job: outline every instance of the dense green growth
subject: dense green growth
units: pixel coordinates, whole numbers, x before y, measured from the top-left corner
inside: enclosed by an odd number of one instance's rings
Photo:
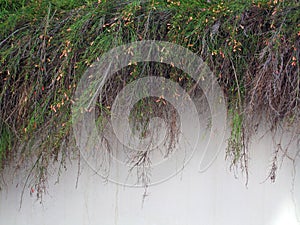
[[[299,63],[300,41],[300,8],[297,0],[244,0],[240,1],[202,0],[151,0],[147,1],[137,0],[75,0],[0,0],[0,133],[0,160],[2,168],[17,160],[12,166],[19,168],[27,158],[36,159],[35,168],[37,172],[36,185],[41,184],[47,175],[47,167],[54,160],[63,160],[66,156],[63,146],[70,142],[72,97],[79,79],[88,66],[104,53],[114,47],[122,44],[146,39],[169,41],[186,47],[203,58],[218,78],[228,101],[229,114],[232,118],[232,134],[228,142],[228,155],[236,165],[240,165],[244,170],[247,166],[247,144],[257,125],[264,119],[274,131],[279,124],[294,123],[299,129],[300,109],[300,67]],[[120,80],[110,81],[116,87],[107,91],[109,97],[99,107],[99,115],[107,113],[107,107],[111,102],[116,90],[120,90],[123,82],[127,83],[139,77],[140,66],[121,71]],[[179,80],[188,90],[191,79],[169,68],[161,67],[150,63],[147,68],[158,75],[167,70],[175,74],[172,79]]]

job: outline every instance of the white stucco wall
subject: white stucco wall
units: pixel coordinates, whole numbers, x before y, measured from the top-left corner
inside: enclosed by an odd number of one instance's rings
[[[147,197],[142,205],[143,189],[125,187],[111,183],[106,183],[88,167],[84,164],[79,180],[79,186],[75,188],[77,172],[77,161],[68,166],[68,170],[61,175],[59,184],[54,184],[57,178],[50,179],[48,192],[41,205],[34,196],[30,196],[29,189],[26,189],[21,209],[19,209],[22,182],[16,187],[16,182],[7,181],[7,186],[0,193],[0,225],[7,225],[143,225],[260,225],[299,225],[300,205],[300,168],[298,164],[296,176],[294,174],[294,167],[290,161],[285,161],[279,170],[276,182],[271,184],[269,180],[264,182],[267,175],[272,149],[271,138],[265,137],[264,139],[253,141],[251,153],[249,185],[245,187],[243,177],[235,178],[233,172],[229,171],[229,165],[224,160],[224,148],[212,166],[206,171],[202,173],[198,172],[199,163],[197,153],[181,172],[171,179],[149,188]],[[293,186],[293,177],[296,179]]]

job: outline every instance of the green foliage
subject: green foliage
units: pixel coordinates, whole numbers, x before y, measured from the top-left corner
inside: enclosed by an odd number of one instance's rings
[[[10,130],[7,126],[7,125],[1,122],[0,123],[0,172],[2,168],[2,163],[6,158],[7,153],[12,149],[13,137],[13,136]]]
[[[22,157],[36,155],[39,170],[43,171],[41,179],[46,173],[46,169],[52,159],[57,159],[59,154],[65,154],[60,151],[61,144],[68,139],[71,129],[71,112],[72,98],[77,84],[84,71],[105,52],[118,45],[146,39],[170,41],[188,48],[202,57],[217,76],[227,98],[229,113],[232,117],[231,136],[228,141],[227,151],[234,164],[242,161],[245,168],[247,141],[252,133],[245,127],[250,120],[256,126],[255,115],[260,114],[266,115],[272,125],[287,118],[293,118],[294,123],[299,121],[299,97],[299,61],[300,13],[298,1],[262,0],[225,1],[217,0],[206,1],[192,0],[153,0],[149,1],[131,0],[94,1],[90,0],[0,0],[0,109],[1,121],[6,121],[1,125],[0,161],[5,160],[8,150],[14,151],[12,143],[25,142],[29,147],[22,150]],[[196,83],[188,76],[172,68],[149,63],[145,67],[138,65],[126,68],[119,73],[115,80],[111,80],[106,88],[106,98],[98,104],[98,122],[100,126],[110,113],[109,108],[117,91],[121,90],[123,85],[141,77],[144,70],[157,76],[165,76],[169,73],[169,77],[188,90]],[[143,120],[146,111],[148,120],[160,106],[148,104],[149,100],[137,104],[132,117]],[[27,151],[37,135],[41,140],[36,151]],[[142,129],[147,126],[147,118]],[[10,127],[14,129],[12,133]]]
[[[247,168],[247,156],[245,150],[246,150],[244,144],[245,144],[244,135],[245,135],[243,119],[243,115],[240,113],[232,109],[228,112],[231,117],[231,134],[228,140],[227,153],[227,157],[229,157],[232,161],[232,166],[237,166],[237,165],[241,166],[242,170]]]

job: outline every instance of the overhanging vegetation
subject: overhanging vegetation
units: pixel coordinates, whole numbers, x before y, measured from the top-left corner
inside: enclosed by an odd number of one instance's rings
[[[83,72],[101,55],[116,46],[140,40],[163,40],[181,45],[200,55],[215,74],[224,91],[228,104],[228,113],[231,117],[231,136],[228,141],[227,154],[234,166],[238,166],[247,173],[249,141],[263,120],[273,133],[292,130],[292,141],[298,140],[300,128],[300,67],[299,63],[300,43],[300,7],[298,1],[270,0],[218,1],[200,1],[196,0],[168,1],[157,0],[149,1],[113,1],[35,0],[5,0],[0,2],[0,51],[0,158],[1,168],[12,166],[18,169],[29,161],[34,160],[31,172],[36,175],[32,185],[42,194],[45,188],[45,181],[48,175],[47,168],[55,161],[60,160],[62,167],[67,156],[78,152],[66,152],[64,147],[71,141],[71,113],[72,97]],[[143,65],[135,65],[120,71],[119,75],[107,85],[105,99],[99,103],[98,115],[100,122],[109,116],[109,108],[116,94],[124,85],[139,78],[143,69]],[[187,75],[169,66],[150,63],[146,67],[153,75],[166,77],[178,82],[189,92],[193,86],[194,81]],[[166,110],[154,103],[158,99],[147,99],[138,106],[134,118],[140,121],[153,116],[153,111],[147,109],[155,107],[159,109],[156,113]],[[276,156],[270,173],[270,178],[275,178],[277,154],[285,155],[285,150],[276,148],[273,152]],[[172,132],[171,147],[176,139],[176,134],[171,126],[169,131]],[[165,115],[166,119],[172,117]]]

